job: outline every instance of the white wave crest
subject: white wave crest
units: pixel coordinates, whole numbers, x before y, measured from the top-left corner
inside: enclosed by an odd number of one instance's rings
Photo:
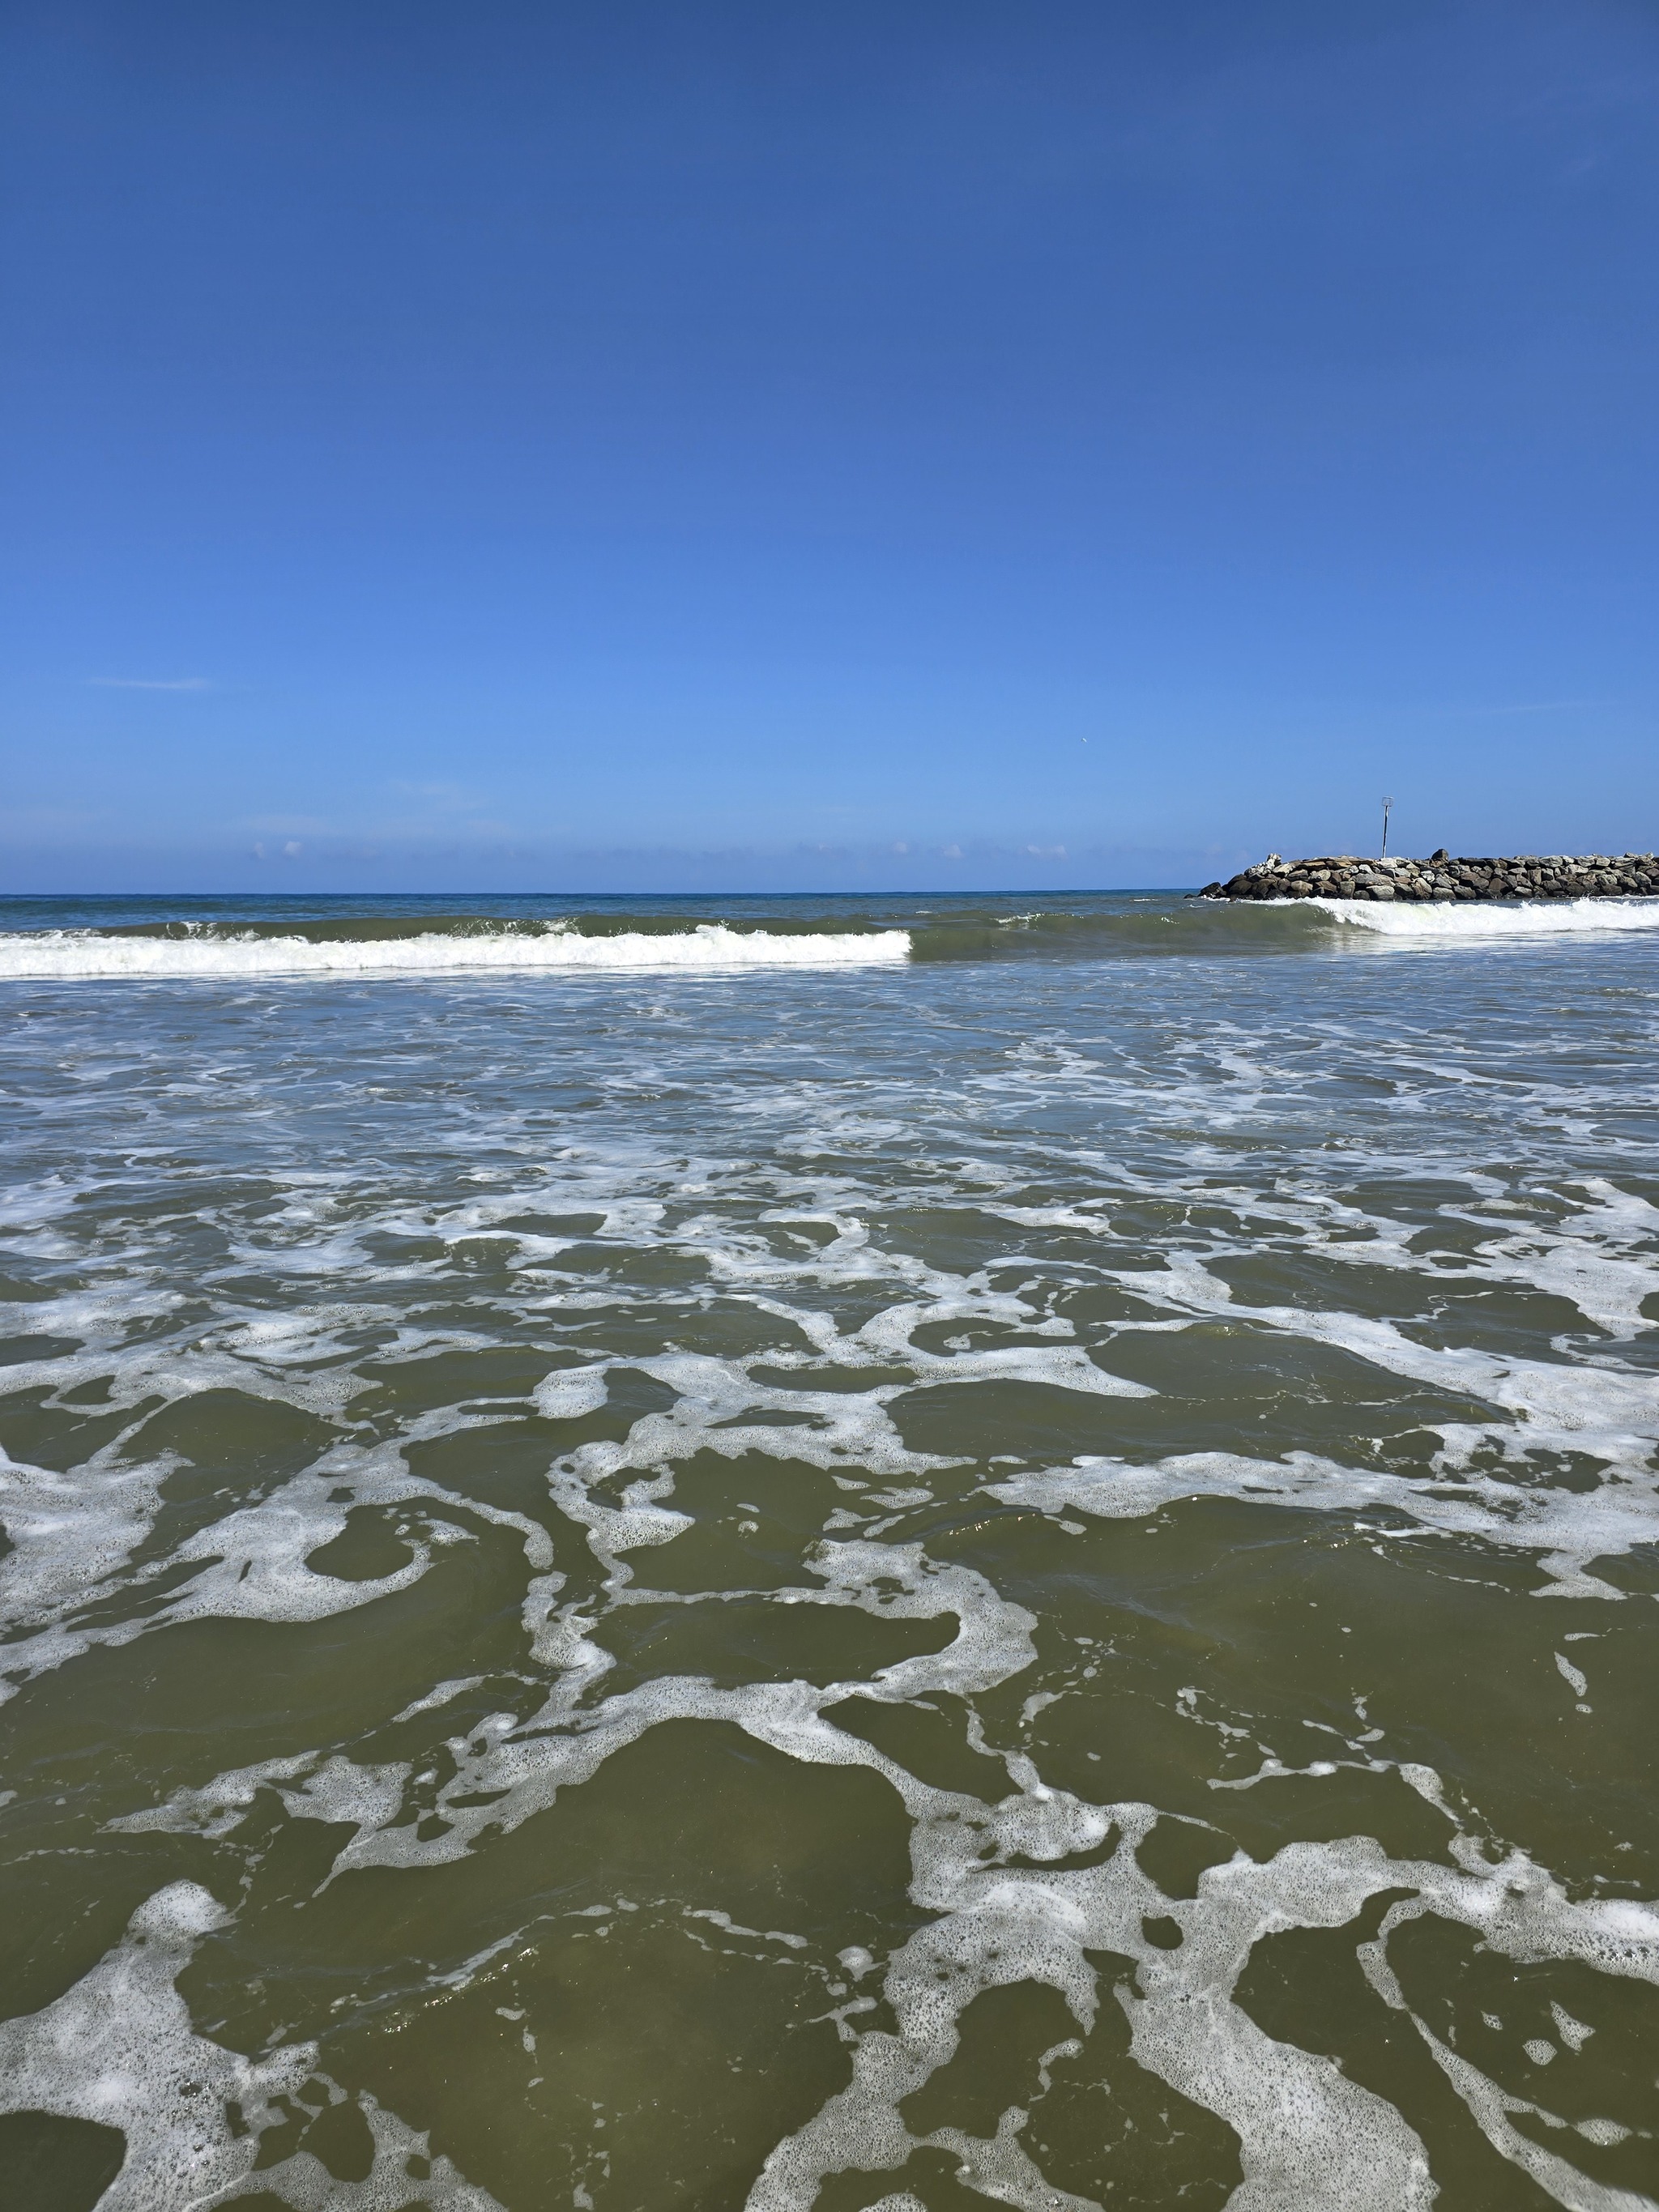
[[[1293,903],[1312,905],[1336,919],[1384,936],[1421,942],[1458,943],[1659,928],[1659,898],[1629,897],[1524,902],[1401,903],[1322,898]]]
[[[723,924],[702,924],[682,933],[586,936],[561,927],[535,936],[513,933],[461,936],[432,933],[401,939],[314,942],[296,936],[163,939],[105,936],[92,931],[29,932],[0,935],[0,980],[179,980],[376,975],[438,975],[460,973],[675,969],[719,971],[774,967],[819,968],[899,963],[909,957],[909,936],[903,931],[789,934],[737,931]]]

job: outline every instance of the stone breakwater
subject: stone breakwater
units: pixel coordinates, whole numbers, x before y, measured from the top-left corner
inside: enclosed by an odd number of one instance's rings
[[[1350,854],[1285,861],[1276,854],[1225,881],[1206,884],[1200,896],[1219,899],[1268,901],[1313,897],[1427,902],[1519,900],[1565,900],[1659,895],[1659,860],[1650,853],[1580,856],[1451,857],[1443,848],[1425,859],[1362,860]]]

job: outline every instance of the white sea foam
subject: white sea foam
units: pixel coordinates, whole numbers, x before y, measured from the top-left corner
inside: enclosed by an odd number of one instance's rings
[[[823,2177],[849,2168],[897,2172],[920,2141],[947,2153],[991,2200],[1046,2212],[1082,2204],[1044,2178],[1022,2106],[981,2137],[945,2127],[919,2138],[899,2108],[958,2048],[962,2014],[980,1991],[1024,1979],[1060,1991],[1082,2029],[1115,2003],[1129,2023],[1133,2060],[1234,2130],[1245,2172],[1231,2211],[1397,2212],[1433,2193],[1422,2146],[1403,2114],[1325,2061],[1266,2036],[1233,2000],[1253,1947],[1287,1926],[1336,1929],[1384,1890],[1407,1891],[1361,1964],[1497,2149],[1567,2206],[1631,2207],[1522,2133],[1532,2113],[1571,2152],[1575,2138],[1558,2117],[1523,2104],[1440,2041],[1413,2008],[1388,1937],[1414,1911],[1474,1930],[1487,1948],[1659,1979],[1659,1916],[1638,1900],[1577,1905],[1518,1852],[1480,1857],[1459,1825],[1468,1778],[1385,1758],[1367,1737],[1305,1765],[1268,1758],[1222,1813],[1343,1768],[1437,1805],[1452,1831],[1452,1865],[1393,1858],[1363,1836],[1212,1869],[1194,1898],[1165,1897],[1134,1848],[1160,1818],[1152,1805],[1091,1803],[1044,1781],[1030,1727],[1012,1720],[1019,1688],[980,1714],[970,1701],[1024,1677],[1028,1723],[1061,1692],[1045,1626],[961,1564],[940,1565],[920,1543],[878,1540],[891,1523],[872,1516],[942,1499],[1104,1521],[1224,1496],[1282,1513],[1410,1516],[1425,1540],[1543,1553],[1553,1595],[1613,1595],[1592,1563],[1652,1542],[1659,1409],[1650,1376],[1612,1355],[1647,1326],[1654,1211],[1584,1169],[1607,1149],[1578,1145],[1589,1079],[1555,1064],[1510,1076],[1446,1033],[1400,1048],[1367,1121],[1261,1176],[1252,1121],[1296,1114],[1335,1068],[1367,1064],[1365,1038],[1334,1023],[1278,1036],[1212,1022],[1197,1042],[1137,1059],[1122,1037],[1025,1041],[961,1079],[807,1077],[709,1085],[698,1116],[665,1133],[635,1102],[684,1079],[671,1043],[586,1024],[580,1044],[611,1103],[610,1124],[492,1094],[466,1119],[434,1084],[422,1109],[439,1132],[415,1170],[386,1162],[397,1109],[377,1105],[356,1156],[327,1172],[202,1182],[170,1165],[197,1110],[173,1082],[129,1095],[153,1122],[181,1229],[129,1207],[120,1186],[135,1174],[125,1120],[96,1163],[116,1196],[47,1178],[18,1205],[58,1294],[17,1309],[41,1356],[0,1373],[0,1390],[46,1392],[48,1410],[90,1401],[138,1415],[210,1391],[292,1406],[343,1440],[267,1492],[228,1497],[163,1557],[139,1555],[167,1463],[127,1433],[67,1472],[0,1462],[0,1505],[18,1549],[0,1568],[15,1673],[38,1672],[97,1644],[210,1618],[309,1622],[406,1590],[439,1545],[517,1532],[529,1571],[506,1594],[524,1624],[519,1663],[500,1675],[448,1675],[358,1736],[294,1755],[290,1738],[246,1741],[246,1765],[167,1765],[150,1803],[106,1824],[257,1863],[271,1823],[349,1826],[337,1875],[393,1883],[489,1850],[661,1722],[738,1727],[755,1742],[815,1768],[857,1767],[895,1790],[911,1823],[913,1900],[930,1917],[879,1960],[849,1945],[842,1962],[892,2008],[891,2031],[837,2021],[851,2078],[775,2150],[751,2198],[755,2212],[802,2212]],[[1060,1468],[999,1455],[989,1468],[911,1447],[923,1393],[951,1383],[991,1417],[1007,1384],[1047,1395],[1057,1425],[1091,1422],[1106,1434],[1166,1410],[1115,1374],[1113,1346],[1229,1331],[1229,1344],[1269,1358],[1330,1348],[1364,1364],[1385,1400],[1395,1377],[1468,1406],[1466,1425],[1436,1423],[1446,1450],[1407,1474],[1343,1464],[1338,1455],[1083,1455]],[[131,2108],[148,2131],[108,2203],[148,2208],[179,2200],[167,2071],[248,2095],[256,2135],[294,2047],[236,2063],[179,2041],[171,1962],[210,1923],[201,1893],[168,1893],[114,1960],[0,2044],[33,2109],[85,2112],[117,2030],[148,2071]],[[871,1624],[956,1616],[945,1645],[854,1679],[734,1686],[682,1673],[608,1692],[618,1677],[606,1616],[637,1606],[842,1607]],[[693,1527],[714,1534],[707,1462],[745,1464],[740,1486],[801,1506],[801,1577],[763,1590],[640,1587]],[[507,1420],[600,1419],[581,1443],[555,1437],[532,1518],[416,1477],[401,1447]],[[986,1799],[929,1787],[826,1714],[927,1698],[983,1755]],[[379,1515],[405,1546],[404,1565],[349,1583],[312,1563],[356,1511]],[[258,1133],[273,1091],[240,1040],[203,1074],[200,1091]],[[1532,1314],[1516,1342],[1469,1294],[1534,1292],[1571,1302],[1597,1340],[1540,1336],[1576,1316]],[[287,2203],[398,2203],[281,2165]],[[1563,1700],[1593,1632],[1563,1630],[1550,1694]],[[164,1602],[121,1622],[79,1609],[122,1587]],[[522,1929],[496,1938],[433,1985],[454,1986],[522,1942]],[[198,2141],[209,2179],[241,2172],[214,2118]],[[1273,1268],[1231,1281],[1237,1261],[1312,1262],[1291,1304]],[[1050,1140],[1045,1114],[1057,1104],[1115,1132]],[[362,2100],[390,2188],[396,2125]],[[522,1711],[446,1711],[466,1690],[506,1703],[531,1683]],[[1549,1454],[1601,1458],[1605,1471],[1551,1480]],[[49,2017],[52,2051],[67,2051],[56,2103],[42,2104]],[[1441,1181],[1451,1202],[1357,1189]],[[1430,1110],[1448,1095],[1502,1146]],[[903,1209],[944,1209],[946,1233],[912,1232]],[[1116,1990],[1095,1984],[1103,1954],[1133,1963]],[[742,1926],[698,1894],[692,1917],[735,1935]],[[465,1729],[442,1748],[385,1729]],[[1623,2123],[1576,2122],[1589,2142],[1615,2142]],[[1148,1941],[1143,1918],[1175,1922],[1173,1950]],[[195,1243],[222,1236],[223,1261],[197,1264]],[[513,1359],[472,1370],[469,1356],[512,1348]],[[888,2212],[918,2212],[895,2180]]]
[[[148,1531],[159,1508],[159,1486],[172,1462],[125,1466],[114,1452],[102,1451],[69,1474],[14,1462],[0,1446],[0,1522],[10,1547],[0,1564],[0,1629],[14,1632],[53,1620],[61,1611],[88,1598],[100,1583],[123,1566]],[[0,1680],[0,1699],[9,1693]]]
[[[425,934],[409,938],[314,942],[298,937],[117,938],[88,931],[46,931],[0,935],[0,981],[260,979],[304,976],[661,970],[720,971],[779,967],[805,969],[889,964],[907,960],[911,940],[904,931],[782,934],[704,923],[681,933],[589,936],[555,926],[543,934]]]
[[[409,1764],[308,1754],[234,1771],[114,1826],[227,1838],[266,1788],[293,1818],[353,1824],[334,1871],[441,1866],[534,1816],[662,1722],[722,1721],[804,1764],[872,1769],[895,1789],[912,1820],[913,1899],[934,1917],[890,1954],[883,1985],[896,2027],[865,2030],[849,2042],[851,2081],[770,2154],[748,2200],[752,2212],[805,2212],[830,2172],[896,2171],[921,2145],[949,2152],[981,2193],[1031,2212],[1084,2212],[1087,2201],[1054,2189],[1021,2140],[1030,2113],[1012,2105],[988,2136],[951,2128],[915,2133],[900,2106],[956,2055],[963,2013],[981,1990],[1034,1980],[1056,1989],[1086,2033],[1101,2002],[1091,1953],[1128,1957],[1136,1978],[1115,1990],[1138,2063],[1225,2122],[1237,2135],[1244,2174],[1232,2212],[1296,2203],[1318,2212],[1425,2212],[1435,2194],[1422,2142],[1402,2114],[1321,2058],[1267,2036],[1233,2000],[1232,1990],[1257,1942],[1287,1927],[1340,1928],[1385,1889],[1413,1893],[1364,1951],[1367,1973],[1387,2002],[1404,2010],[1490,2142],[1565,2204],[1641,2201],[1584,2195],[1584,2178],[1563,2159],[1540,2157],[1507,2116],[1522,2109],[1464,2059],[1455,2063],[1401,1992],[1385,1952],[1390,1927],[1423,1911],[1475,1930],[1488,1948],[1518,1959],[1575,1960],[1605,1972],[1659,1980],[1659,1915],[1640,1902],[1578,1905],[1519,1853],[1495,1864],[1459,1832],[1449,1865],[1391,1859],[1370,1838],[1291,1846],[1263,1865],[1240,1857],[1203,1875],[1195,1899],[1169,1897],[1139,1866],[1134,1850],[1160,1816],[1145,1803],[1092,1804],[1047,1784],[1024,1753],[1000,1754],[1014,1791],[996,1805],[922,1784],[890,1757],[824,1717],[849,1695],[887,1704],[984,1692],[1035,1664],[1034,1620],[970,1568],[933,1563],[920,1547],[858,1540],[818,1546],[808,1562],[818,1583],[748,1595],[763,1604],[851,1606],[884,1619],[957,1618],[958,1633],[945,1647],[839,1683],[770,1680],[729,1688],[697,1677],[665,1676],[596,1702],[591,1694],[611,1664],[580,1604],[553,1614],[557,1577],[539,1577],[525,1609],[537,1661],[556,1676],[539,1711],[492,1715],[447,1744],[455,1771],[436,1796],[437,1832],[408,1825],[403,1802]],[[553,1493],[601,1553],[674,1540],[690,1522],[658,1504],[666,1478],[631,1485],[619,1510],[600,1507],[589,1486],[639,1468],[672,1467],[692,1443],[801,1452],[787,1431],[714,1426],[758,1400],[767,1410],[797,1395],[757,1387],[730,1363],[678,1354],[649,1364],[681,1394],[673,1413],[643,1417],[623,1445],[582,1447],[555,1469]],[[1265,1478],[1306,1492],[1343,1488],[1340,1471],[1214,1458],[1156,1469],[1077,1468],[996,1487],[1008,1501],[1147,1511],[1176,1494],[1259,1492]],[[856,1429],[864,1462],[895,1448],[874,1393],[842,1400],[839,1436],[834,1394],[811,1394],[799,1406],[831,1426],[816,1456],[833,1465]],[[1402,1779],[1456,1821],[1429,1769],[1400,1769]],[[1082,1871],[1050,1870],[1053,1862],[1104,1847],[1116,1828],[1111,1856]],[[1182,1940],[1173,1952],[1147,1938],[1148,1921],[1176,1922]],[[916,1316],[902,1309],[888,1340],[902,1352]],[[1386,1483],[1341,1504],[1401,1502]],[[613,1583],[615,1604],[652,1598]]]
[[[409,1474],[396,1447],[363,1448],[342,1445],[258,1503],[225,1514],[134,1578],[139,1586],[168,1568],[187,1567],[191,1576],[157,1607],[113,1621],[77,1622],[72,1617],[96,1583],[123,1564],[158,1508],[155,1470],[135,1469],[124,1489],[120,1474],[100,1468],[96,1481],[81,1486],[5,1462],[0,1512],[7,1528],[15,1528],[19,1568],[15,1584],[0,1583],[0,1629],[48,1623],[5,1645],[0,1702],[15,1694],[13,1683],[57,1668],[95,1644],[118,1645],[167,1626],[209,1618],[301,1621],[325,1620],[405,1589],[428,1571],[434,1547],[470,1540],[449,1511],[517,1531],[532,1567],[550,1566],[553,1548],[544,1528],[521,1514],[453,1494]],[[407,1562],[388,1574],[359,1580],[343,1579],[311,1567],[310,1557],[344,1534],[352,1506],[415,1507],[404,1542]]]
[[[85,1976],[41,2011],[0,2023],[0,2112],[38,2112],[119,2130],[127,2146],[120,2171],[99,2201],[103,2212],[167,2212],[266,2191],[300,2212],[327,2205],[346,2212],[396,2212],[418,2203],[444,2212],[501,2212],[495,2198],[466,2183],[445,2156],[431,2154],[428,2142],[364,2092],[357,2100],[374,2148],[370,2171],[362,2181],[342,2184],[314,2154],[302,2149],[254,2173],[264,2134],[283,2122],[279,2097],[310,2119],[347,2094],[318,2069],[315,2043],[283,2045],[251,2059],[196,2033],[175,1982],[201,1942],[230,1918],[206,1889],[184,1880],[157,1892],[134,1914],[125,1937]],[[416,2161],[427,2169],[418,2180],[409,2171]]]
[[[1524,1487],[1489,1476],[1464,1474],[1454,1483],[1443,1468],[1424,1480],[1343,1468],[1307,1452],[1291,1452],[1282,1463],[1214,1452],[1178,1455],[1146,1467],[1082,1455],[1071,1466],[1015,1475],[987,1486],[990,1493],[1012,1504],[1028,1505],[1055,1516],[1072,1510],[1109,1519],[1142,1518],[1179,1499],[1220,1498],[1325,1513],[1364,1513],[1382,1506],[1408,1514],[1425,1532],[1468,1537],[1537,1553],[1551,1578],[1539,1595],[1619,1598],[1621,1593],[1588,1571],[1590,1561],[1629,1554],[1659,1540],[1659,1499],[1652,1476],[1644,1472],[1608,1478],[1586,1492],[1548,1486]]]
[[[1194,1899],[1166,1896],[1139,1866],[1135,1850],[1159,1818],[1152,1806],[1127,1802],[1097,1807],[1040,1786],[991,1808],[938,1792],[916,1793],[913,1898],[939,1916],[892,1953],[884,1985],[896,2031],[867,2030],[853,2052],[851,2083],[772,2153],[748,2200],[750,2212],[806,2212],[830,2172],[894,2171],[922,2143],[951,2152],[982,2194],[1038,2212],[1086,2203],[1054,2189],[1019,2142],[1030,2114],[1012,2106],[987,2138],[949,2128],[915,2136],[899,2107],[957,2052],[963,2011],[981,1990],[1019,1981],[1044,1982],[1059,1992],[1086,2033],[1100,2001],[1089,1954],[1117,1954],[1133,1961],[1135,1979],[1112,1992],[1128,2021],[1134,2060],[1234,2129],[1245,2173],[1229,2212],[1425,2212],[1437,2194],[1422,2142],[1401,2113],[1326,2059],[1266,2036],[1231,1995],[1257,1942],[1290,1928],[1339,1928],[1354,1921],[1369,1899],[1390,1887],[1415,1893],[1389,1909],[1376,1938],[1356,1947],[1367,1977],[1390,2007],[1406,2012],[1493,2146],[1575,2212],[1635,2212],[1649,2200],[1601,2186],[1507,2126],[1504,2114],[1526,2110],[1559,2130],[1560,2117],[1508,2097],[1465,2060],[1447,2066],[1443,2045],[1411,2008],[1386,1954],[1393,1928],[1427,1912],[1477,1932],[1485,1948],[1516,1960],[1576,1961],[1606,1973],[1659,1982],[1659,1916],[1645,1905],[1575,1901],[1519,1851],[1495,1862],[1466,1835],[1453,1840],[1454,1864],[1391,1859],[1369,1838],[1290,1845],[1264,1863],[1237,1856],[1203,1874]],[[1116,1828],[1118,1846],[1094,1868],[1063,1872],[1007,1863],[1012,1856],[1048,1863],[1097,1843]],[[1600,2120],[1580,2130],[1592,2142],[1622,2139],[1621,2124]],[[1174,1949],[1148,1941],[1148,1922],[1177,1926]]]
[[[1403,2115],[1326,2060],[1265,2034],[1232,1992],[1258,1942],[1288,1928],[1340,1929],[1383,1891],[1407,1892],[1358,1954],[1383,2002],[1406,2014],[1491,2142],[1562,2204],[1633,2212],[1644,2200],[1598,2186],[1509,2125],[1510,2112],[1559,2118],[1513,2099],[1446,2047],[1413,2008],[1387,1954],[1393,1929],[1426,1912],[1475,1932],[1486,1949],[1534,1965],[1553,1960],[1649,1982],[1659,1981],[1659,1912],[1640,1901],[1577,1901],[1520,1851],[1496,1859],[1459,1829],[1445,1862],[1392,1859],[1370,1838],[1290,1845],[1263,1863],[1239,1856],[1201,1875],[1194,1898],[1170,1897],[1140,1866],[1136,1851],[1161,1816],[1145,1802],[1092,1803],[1044,1784],[1029,1758],[1004,1756],[1015,1792],[994,1804],[921,1783],[890,1757],[823,1717],[850,1692],[896,1703],[929,1691],[971,1695],[1033,1664],[1032,1619],[969,1569],[932,1565],[917,1547],[823,1546],[814,1564],[825,1588],[773,1592],[772,1601],[847,1604],[913,1619],[955,1613],[961,1633],[945,1650],[889,1667],[863,1684],[759,1683],[732,1690],[686,1677],[662,1679],[579,1711],[589,1680],[578,1668],[526,1722],[501,1714],[449,1744],[458,1770],[438,1799],[449,1833],[428,1838],[393,1827],[404,1768],[305,1757],[239,1771],[118,1826],[225,1836],[264,1784],[275,1787],[292,1816],[357,1822],[336,1869],[438,1864],[468,1852],[488,1828],[514,1828],[660,1722],[698,1718],[733,1723],[754,1739],[808,1764],[867,1767],[893,1785],[912,1820],[913,1900],[933,1917],[890,1953],[882,1985],[895,2025],[849,2036],[851,2081],[769,2155],[749,2197],[750,2212],[806,2212],[830,2173],[896,2172],[920,2146],[948,2151],[980,2192],[1030,2212],[1087,2212],[1089,2201],[1055,2188],[1021,2141],[1030,2113],[1011,2105],[988,2136],[948,2126],[917,2135],[900,2107],[955,2057],[964,2011],[983,1990],[1035,1981],[1056,1990],[1086,2035],[1102,1996],[1091,1954],[1130,1960],[1135,1977],[1114,1989],[1138,2063],[1226,2123],[1237,2136],[1244,2179],[1229,2201],[1233,2212],[1264,2212],[1289,2203],[1318,2212],[1425,2212],[1437,2194],[1422,2142]],[[1401,1777],[1455,1822],[1433,1771],[1415,1767]],[[1181,1939],[1173,1951],[1149,1939],[1149,1924],[1175,1923]],[[1102,1849],[1117,1844],[1092,1867],[1060,1870],[1054,1863]],[[1074,2039],[1042,2055],[1042,2090],[1052,2063],[1079,2051]],[[1601,2120],[1580,2131],[1595,2142],[1622,2124]],[[861,1975],[873,1962],[849,1951],[842,1962]]]
[[[1426,943],[1456,944],[1557,935],[1595,934],[1659,927],[1659,898],[1633,896],[1522,902],[1397,902],[1322,898],[1270,903],[1315,908],[1341,921],[1391,938]]]

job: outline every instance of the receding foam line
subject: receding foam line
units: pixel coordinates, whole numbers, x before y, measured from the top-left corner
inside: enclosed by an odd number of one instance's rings
[[[1420,941],[1464,943],[1474,940],[1630,931],[1659,927],[1659,898],[1604,898],[1531,903],[1398,903],[1322,899],[1279,902],[1315,907],[1336,919],[1383,935]]]
[[[722,924],[702,924],[681,934],[627,934],[590,937],[559,929],[540,935],[423,935],[399,939],[314,943],[299,937],[174,939],[112,938],[86,931],[18,933],[0,936],[0,980],[193,979],[592,970],[731,970],[774,967],[817,968],[900,963],[909,957],[910,940],[906,931],[787,934],[736,931]]]

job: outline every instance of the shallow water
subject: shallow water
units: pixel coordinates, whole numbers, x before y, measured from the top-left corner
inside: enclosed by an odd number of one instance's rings
[[[1583,922],[1420,914],[1414,933],[1305,912],[1028,896],[1016,901],[488,902],[451,927],[409,901],[0,908],[5,1151],[0,1687],[0,2166],[32,2209],[210,2204],[963,2212],[986,2199],[1030,2208],[1628,2208],[1659,2198],[1659,1787],[1650,1706],[1659,1588],[1659,1060],[1651,907]],[[508,941],[611,945],[613,965],[377,968],[363,945]],[[102,977],[48,943],[156,946],[173,968]],[[266,973],[246,948],[356,945],[356,964]],[[744,958],[684,952],[696,927],[746,940]],[[756,936],[823,947],[781,967]]]

